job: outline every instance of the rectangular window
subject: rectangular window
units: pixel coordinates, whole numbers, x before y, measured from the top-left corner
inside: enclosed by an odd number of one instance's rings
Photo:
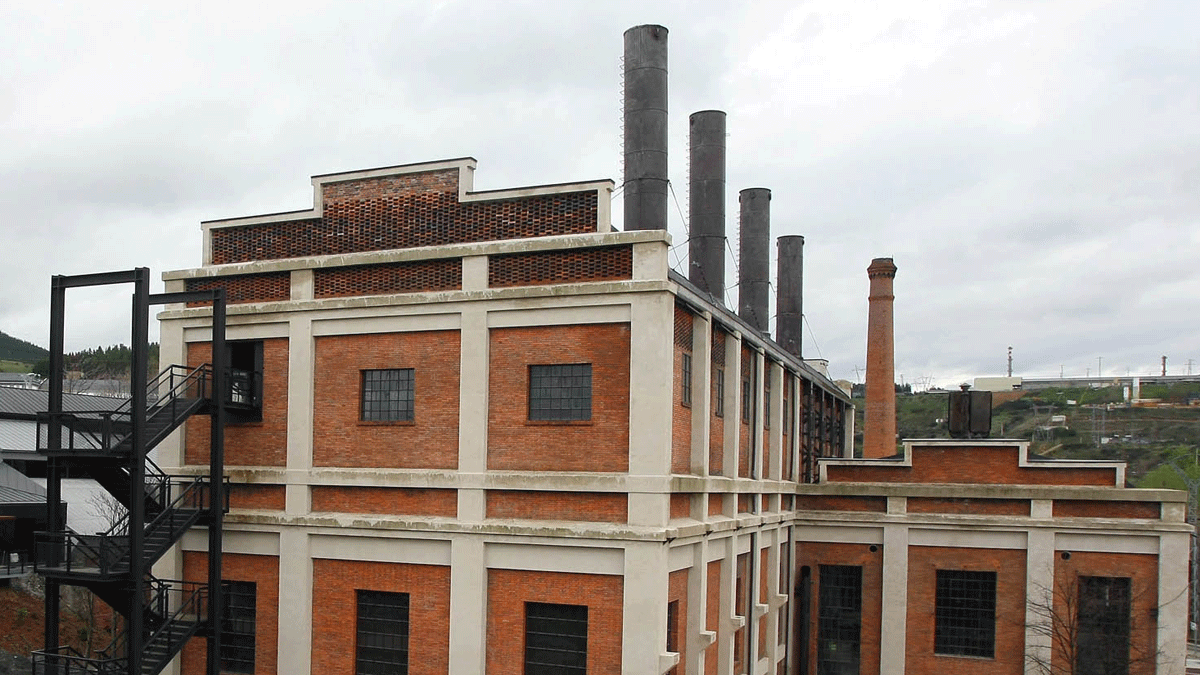
[[[936,570],[935,650],[936,654],[985,657],[994,657],[995,639],[996,573],[983,571]]]
[[[409,594],[403,593],[357,590],[357,614],[356,675],[404,675],[408,672]]]
[[[236,581],[224,581],[225,595],[224,619],[222,628],[221,665],[222,670],[233,673],[255,673],[256,584],[252,582]]]
[[[770,383],[770,379],[769,374],[764,380],[764,427],[770,429],[770,411],[772,405]]]
[[[679,637],[679,601],[675,600],[668,603],[667,610],[667,652],[680,652]],[[680,671],[678,665],[668,670],[666,675],[677,675]]]
[[[529,420],[561,421],[590,420],[592,400],[592,364],[562,364],[560,365],[530,365],[529,370],[530,383],[529,396]]]
[[[692,355],[688,353],[682,353],[681,381],[682,387],[682,404],[686,406],[690,406],[692,401]]]
[[[862,591],[862,566],[820,565],[819,570],[817,660],[817,675],[833,675],[858,674],[860,670]]]
[[[714,371],[715,393],[716,398],[714,408],[716,417],[723,417],[724,411],[724,398],[725,382],[723,369],[718,369]]]
[[[362,370],[361,420],[366,421],[400,421],[411,422],[414,418],[414,368],[404,369]]]
[[[586,673],[587,665],[588,606],[526,602],[525,607],[525,663],[524,674],[529,675],[574,675]]]
[[[1097,577],[1081,576],[1078,580],[1078,603],[1076,619],[1078,634],[1076,644],[1075,673],[1097,673],[1105,675],[1129,675],[1130,656],[1131,580],[1126,577]]]
[[[742,382],[741,401],[741,417],[743,423],[749,423],[751,416],[751,383],[749,378],[743,378]]]

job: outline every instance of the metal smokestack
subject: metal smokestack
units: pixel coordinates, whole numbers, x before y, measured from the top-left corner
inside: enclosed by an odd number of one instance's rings
[[[762,334],[769,333],[769,253],[770,221],[769,206],[772,192],[766,188],[748,188],[739,192],[740,212],[739,255],[739,316]]]
[[[724,111],[709,110],[693,113],[689,119],[690,128],[689,141],[690,149],[689,220],[690,226],[689,259],[690,263],[689,280],[722,303],[724,294],[726,154],[726,115]]]
[[[803,257],[804,237],[798,235],[780,236],[777,241],[778,248],[776,342],[787,351],[798,358],[802,358]]]
[[[624,230],[667,229],[667,29],[657,25],[643,25],[628,29],[624,35]]]

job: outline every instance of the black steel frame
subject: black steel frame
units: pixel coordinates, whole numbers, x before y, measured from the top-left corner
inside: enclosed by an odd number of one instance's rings
[[[130,477],[128,536],[130,551],[128,570],[124,574],[131,609],[126,628],[125,658],[127,675],[141,675],[144,652],[153,637],[151,627],[146,625],[140,599],[146,597],[148,567],[145,552],[144,529],[147,523],[145,481],[147,453],[150,449],[147,436],[148,328],[150,305],[196,302],[212,302],[212,383],[209,410],[211,420],[210,479],[207,607],[208,625],[207,673],[220,675],[221,621],[225,599],[221,581],[223,513],[227,502],[223,477],[223,437],[226,418],[225,401],[226,354],[225,345],[226,300],[224,288],[193,292],[150,294],[150,269],[142,267],[131,270],[70,276],[54,275],[51,281],[50,365],[48,415],[52,419],[63,416],[63,396],[66,293],[67,289],[126,284],[133,284],[131,332],[132,356],[130,422],[132,432],[127,470]],[[61,482],[64,468],[74,459],[63,451],[62,425],[55,423],[48,425],[46,442],[47,466],[47,523],[49,532],[66,531],[65,514],[55,507],[61,502]],[[45,577],[44,647],[47,654],[60,654],[60,579]],[[46,675],[64,675],[73,666],[54,657],[44,662]],[[62,549],[46,546],[41,564],[51,567],[61,563]]]

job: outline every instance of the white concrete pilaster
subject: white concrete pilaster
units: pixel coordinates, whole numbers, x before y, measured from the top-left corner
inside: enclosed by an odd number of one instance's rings
[[[278,662],[278,673],[309,673],[311,669],[312,631],[312,603],[313,569],[307,532],[296,528],[284,528],[279,535],[279,547]]]
[[[453,675],[475,675],[485,672],[486,658],[487,574],[485,559],[485,546],[482,540],[475,538],[455,538],[451,543],[451,566],[450,615],[453,619],[450,623],[450,643],[449,672]]]
[[[884,528],[881,629],[880,642],[881,663],[880,675],[904,675],[906,656],[907,587],[908,583],[908,526],[888,524]]]
[[[313,457],[313,443],[315,352],[312,319],[302,314],[292,314],[288,322],[288,359],[289,363],[287,417],[287,466],[288,476],[285,497],[285,511],[290,515],[301,515],[310,511],[310,492],[305,478],[312,467]]]
[[[630,353],[629,472],[630,476],[665,476],[670,474],[670,452],[672,436],[673,353],[674,297],[667,293],[656,293],[637,298],[631,306],[630,344],[635,346]],[[628,505],[630,525],[665,527],[669,519],[669,496],[665,493],[630,493]]]
[[[770,407],[769,419],[771,420],[771,427],[768,431],[768,450],[770,458],[766,478],[777,480],[782,479],[782,430],[784,425],[783,396],[783,370],[780,364],[768,361],[769,365],[765,376],[769,378],[771,395],[770,400],[763,402]]]
[[[663,582],[669,577],[667,547],[657,542],[630,543],[625,549],[623,590],[622,675],[661,674],[677,661],[675,655],[668,656],[666,650],[666,610],[669,597],[669,585]]]
[[[1043,599],[1052,599],[1054,584],[1054,568],[1055,536],[1052,530],[1038,528],[1029,530],[1027,537],[1026,560],[1026,597],[1025,630],[1026,659],[1025,672],[1029,675],[1035,675],[1044,671],[1037,664],[1042,663],[1049,663],[1052,649],[1052,638],[1046,631],[1047,627],[1043,625],[1046,617],[1040,616],[1036,609],[1039,605],[1044,606]]]
[[[486,311],[481,307],[467,307],[461,317],[458,468],[461,473],[484,473],[487,469],[487,447],[489,360],[489,334]],[[464,521],[483,521],[485,514],[485,500],[483,490],[459,490],[458,517]],[[486,258],[469,258],[464,260],[464,286],[467,278],[468,261],[482,260],[482,274],[486,285]],[[472,268],[481,266],[477,262]]]
[[[1162,533],[1159,538],[1158,573],[1158,596],[1157,675],[1184,675],[1186,665],[1189,597],[1188,568],[1185,562],[1190,560],[1190,534],[1183,532]]]
[[[687,621],[688,629],[687,652],[683,656],[686,666],[683,672],[687,675],[701,675],[705,668],[704,658],[706,648],[715,641],[716,633],[707,630],[707,600],[708,540],[702,539],[692,547],[693,561],[689,575],[688,592],[688,612]]]

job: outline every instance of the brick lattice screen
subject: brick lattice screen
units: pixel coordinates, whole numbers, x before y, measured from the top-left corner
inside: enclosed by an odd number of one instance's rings
[[[279,301],[290,300],[290,272],[285,272],[192,279],[186,280],[186,291],[206,291],[223,286],[226,290],[228,304]],[[187,306],[203,306],[211,304],[210,302],[190,302]]]
[[[314,295],[318,298],[455,290],[462,289],[462,269],[461,258],[372,265],[316,270],[314,274]]]
[[[488,274],[490,287],[503,287],[630,279],[632,275],[632,248],[628,246],[611,247],[515,254],[490,257]]]
[[[693,315],[683,308],[676,306],[674,316],[674,340],[676,346],[686,351],[691,352],[693,347]]]
[[[212,229],[212,264],[218,264],[430,246],[593,232],[597,231],[597,194],[594,190],[489,201],[462,203],[458,201],[457,170],[341,182],[324,186],[324,205],[322,218]]]

